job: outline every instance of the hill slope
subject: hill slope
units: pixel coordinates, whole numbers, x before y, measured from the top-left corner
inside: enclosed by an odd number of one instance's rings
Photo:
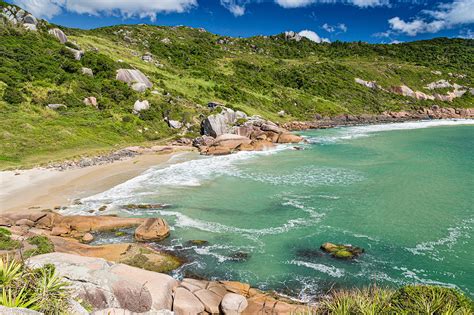
[[[466,87],[474,87],[474,40],[440,38],[432,40],[393,45],[373,45],[362,43],[347,43],[317,44],[305,39],[290,38],[284,34],[268,37],[238,38],[222,37],[202,30],[185,27],[161,27],[145,25],[121,25],[87,31],[60,27],[68,37],[68,43],[62,44],[47,31],[57,26],[40,20],[37,31],[28,31],[21,24],[14,25],[4,17],[0,23],[0,112],[2,120],[0,127],[0,168],[37,163],[125,145],[167,139],[178,134],[197,135],[200,129],[200,119],[212,111],[205,105],[212,100],[240,110],[250,115],[257,114],[276,121],[311,120],[315,114],[324,115],[374,113],[431,106],[472,107],[474,98],[471,93],[466,93],[450,102],[438,100],[419,100],[390,92],[390,87],[404,85],[427,94],[433,93],[425,85],[442,79]],[[116,70],[121,68],[141,70],[151,81],[154,87],[143,93],[136,92],[128,85],[115,79]],[[132,113],[135,100],[149,100],[150,108],[137,114]],[[355,78],[376,82],[383,89],[372,89],[355,82]],[[169,127],[164,118],[184,123],[188,128],[177,130]],[[83,100],[91,95],[97,99],[99,109],[84,105]],[[75,59],[69,48],[80,49],[86,53],[79,61]],[[47,108],[47,104],[64,104],[68,108],[56,111]],[[94,77],[82,74],[82,67],[93,69]],[[437,93],[447,93],[449,88],[440,88]],[[277,115],[281,111],[285,112],[284,118]],[[7,6],[0,0],[0,7]]]

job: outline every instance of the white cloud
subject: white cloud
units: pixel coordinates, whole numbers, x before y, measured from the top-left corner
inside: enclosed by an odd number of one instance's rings
[[[319,3],[324,3],[328,4],[335,3],[349,4],[363,8],[370,7],[389,5],[389,0],[274,0],[277,4],[285,8],[295,8],[304,7],[312,4]]]
[[[240,2],[237,0],[220,0],[221,5],[222,5],[232,13],[235,17],[241,16],[245,14],[245,8],[246,2]]]
[[[415,19],[409,22],[406,22],[398,17],[395,17],[388,20],[391,29],[399,32],[404,33],[410,36],[415,36],[420,33],[435,33],[441,30],[444,26],[444,21],[438,21],[426,22],[420,19]]]
[[[158,13],[183,12],[197,5],[197,0],[105,0],[14,0],[15,4],[20,6],[40,17],[52,18],[63,10],[75,13],[97,15],[104,14],[121,16],[127,18],[135,17],[144,18],[149,18],[154,21]]]
[[[421,33],[435,33],[441,30],[450,28],[461,25],[474,23],[474,0],[456,0],[450,3],[445,3],[438,6],[436,10],[425,10],[420,13],[427,15],[430,19],[428,20],[424,18],[417,17],[408,21],[403,20],[399,17],[395,17],[388,20],[389,25],[392,31],[406,34],[410,36],[415,36]]]
[[[330,43],[329,39],[325,38],[321,38],[316,32],[309,30],[303,30],[298,33],[299,35],[308,39],[314,42],[318,43],[325,42]]]
[[[347,27],[344,23],[340,23],[336,25],[330,25],[326,23],[322,25],[322,28],[328,32],[331,33],[338,31],[343,33],[347,32]]]

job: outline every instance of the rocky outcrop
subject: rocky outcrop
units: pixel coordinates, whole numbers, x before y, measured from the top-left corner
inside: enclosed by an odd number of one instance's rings
[[[15,25],[22,25],[28,30],[33,31],[37,31],[38,21],[33,15],[15,6],[10,5],[3,8],[0,12],[0,17],[2,16],[6,18],[9,22]]]
[[[424,89],[433,90],[445,88],[454,88],[454,90],[445,94],[435,93],[432,95],[419,91],[415,91],[406,85],[394,86],[391,87],[387,90],[382,87],[378,85],[373,81],[366,81],[359,78],[355,78],[355,82],[369,88],[379,90],[417,99],[418,100],[436,100],[448,102],[452,102],[455,98],[462,97],[466,93],[472,89],[468,87],[457,84],[452,84],[446,80],[439,80],[435,82],[430,83],[424,87],[426,88]]]
[[[236,123],[238,119],[248,117],[245,113],[239,111],[235,111],[229,108],[221,107],[222,109],[221,113],[211,115],[202,121],[201,128],[201,133],[208,136],[217,137],[225,133],[229,133],[232,126]]]
[[[65,44],[68,40],[67,36],[65,34],[61,29],[57,28],[53,28],[48,31],[48,33],[54,36],[60,43]]]
[[[401,85],[399,86],[394,86],[390,88],[390,91],[396,94],[403,95],[401,96],[415,97],[415,93],[412,89],[405,85]]]
[[[106,312],[124,311],[120,314],[153,312],[149,314],[168,314],[172,311],[177,314],[295,314],[304,311],[314,311],[313,307],[300,305],[278,296],[274,296],[252,288],[248,284],[229,281],[210,281],[185,278],[180,282],[167,275],[148,271],[117,263],[112,263],[100,258],[83,257],[64,253],[51,253],[30,258],[26,263],[30,266],[35,268],[50,264],[55,265],[57,273],[71,283],[73,295],[91,305],[94,309],[94,314],[115,314]]]
[[[32,222],[27,225],[31,228],[42,229],[52,236],[56,236],[71,237],[81,239],[86,233],[93,232],[116,230],[114,229],[137,227],[149,220],[144,218],[124,218],[113,216],[63,216],[57,213],[50,211],[36,211],[38,212],[20,213],[8,213],[1,216],[0,222],[0,226],[5,226],[9,227],[26,225],[24,222]],[[168,228],[165,221],[159,221],[163,224],[162,229]]]
[[[119,69],[118,71],[117,69],[116,79],[120,81],[124,82],[132,86],[133,89],[134,84],[138,83],[140,84],[135,86],[135,89],[139,89],[139,87],[146,86],[146,88],[151,88],[153,85],[149,79],[139,70],[133,69]]]
[[[164,239],[169,236],[170,230],[168,225],[164,219],[158,218],[148,218],[140,225],[139,225],[135,231],[135,238],[137,241],[144,242],[159,241]]]
[[[340,126],[347,126],[367,124],[374,124],[400,122],[416,120],[433,119],[451,119],[474,118],[474,108],[460,108],[440,107],[435,105],[430,108],[423,108],[418,110],[394,112],[395,111],[388,111],[380,114],[368,115],[370,114],[355,115],[345,114],[332,117],[322,117],[318,114],[313,121],[305,122],[296,121],[283,124],[283,127],[289,130],[325,129]]]
[[[284,34],[285,41],[286,40],[291,40],[299,42],[300,41],[304,38],[303,37],[297,33],[293,31],[286,31]]]
[[[58,273],[69,281],[76,297],[87,302],[98,310],[111,307],[126,309],[133,312],[141,313],[149,311],[166,309],[171,310],[173,303],[172,291],[178,286],[178,281],[167,275],[144,270],[121,264],[110,263],[103,259],[86,257],[61,253],[51,253],[30,258],[26,263],[30,266],[35,268],[50,264],[54,264]]]
[[[221,113],[209,116],[202,123],[202,136],[193,140],[193,145],[198,148],[201,154],[210,155],[225,155],[240,151],[259,151],[269,149],[273,147],[275,143],[297,143],[303,141],[302,137],[290,133],[285,129],[280,127],[274,123],[263,119],[258,116],[247,117],[244,113],[236,112],[232,110],[224,108]]]

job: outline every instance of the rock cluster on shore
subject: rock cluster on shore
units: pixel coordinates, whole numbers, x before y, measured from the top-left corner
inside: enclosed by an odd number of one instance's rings
[[[202,131],[202,136],[194,139],[193,145],[198,148],[201,154],[210,155],[225,155],[240,151],[262,151],[274,147],[274,143],[298,143],[304,140],[302,137],[291,133],[287,130],[270,121],[257,116],[249,117],[244,113],[223,107],[221,107],[221,112],[210,116],[203,120],[201,127]]]
[[[474,108],[458,108],[440,107],[435,105],[430,108],[423,108],[418,110],[394,112],[384,112],[378,115],[372,115],[366,114],[358,115],[344,114],[333,117],[324,117],[320,115],[316,115],[314,121],[296,121],[283,124],[283,128],[290,130],[296,130],[319,129],[331,128],[337,126],[346,126],[368,124],[401,122],[417,120],[446,119],[455,119],[474,118]]]
[[[179,281],[168,275],[144,270],[121,264],[115,264],[99,258],[84,257],[61,253],[51,253],[30,258],[27,263],[33,267],[40,267],[49,264],[54,264],[58,273],[71,282],[75,297],[87,302],[92,305],[95,310],[108,309],[120,309],[138,313],[156,314],[157,311],[172,311],[177,315],[206,314],[293,314],[299,311],[309,310],[307,306],[292,303],[282,298],[275,297],[240,282],[198,280],[187,278]]]

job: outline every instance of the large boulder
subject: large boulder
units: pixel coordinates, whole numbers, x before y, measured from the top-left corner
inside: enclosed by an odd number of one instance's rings
[[[81,60],[82,56],[83,58],[84,52],[84,51],[68,47],[66,47],[73,55],[75,60]]]
[[[139,70],[133,69],[119,69],[118,71],[117,69],[116,79],[120,81],[124,82],[130,85],[132,85],[135,83],[140,83],[144,85],[148,88],[151,88],[153,85],[149,79]]]
[[[217,137],[221,135],[229,132],[238,119],[244,119],[247,117],[245,113],[237,111],[223,107],[222,112],[217,114],[211,115],[202,121],[201,128],[202,134],[214,137]]]
[[[406,85],[403,85],[399,86],[395,86],[391,88],[391,91],[396,94],[403,95],[401,96],[415,97],[415,94],[413,90],[407,86]]]
[[[92,96],[85,98],[83,101],[84,104],[88,106],[92,106],[96,108],[98,108],[98,106],[97,99],[95,97]]]
[[[179,282],[167,275],[148,271],[121,264],[110,263],[103,259],[86,257],[61,253],[52,253],[31,257],[26,264],[35,268],[50,264],[55,265],[58,274],[68,279],[71,284],[73,296],[81,299],[92,305],[94,309],[98,310],[106,308],[124,308],[130,311],[139,313],[148,311],[171,310],[172,304],[172,292]]]
[[[92,77],[94,76],[93,71],[92,69],[86,67],[82,67],[81,72],[83,73],[81,74],[87,75]]]
[[[221,305],[222,310],[225,315],[238,315],[242,313],[247,308],[248,304],[247,300],[244,296],[237,294],[233,293],[229,293],[224,296],[222,300]]]
[[[234,149],[240,145],[243,144],[248,144],[252,143],[250,139],[246,137],[233,134],[223,134],[217,137],[212,145],[221,147],[226,148]]]
[[[135,231],[135,240],[143,242],[160,241],[169,236],[170,230],[168,225],[164,219],[158,218],[149,218],[144,221]]]
[[[57,39],[63,44],[67,42],[68,40],[68,39],[64,32],[58,28],[53,28],[48,31],[48,33],[52,35]]]
[[[277,142],[280,143],[298,143],[304,140],[303,139],[303,138],[297,135],[287,132],[279,135]]]
[[[200,314],[205,311],[205,307],[197,297],[193,293],[182,287],[178,287],[174,293],[173,310],[176,315],[183,315]]]
[[[137,100],[134,104],[133,112],[136,114],[142,111],[143,110],[148,110],[150,107],[150,105],[148,101],[146,100],[142,100],[144,101]]]

